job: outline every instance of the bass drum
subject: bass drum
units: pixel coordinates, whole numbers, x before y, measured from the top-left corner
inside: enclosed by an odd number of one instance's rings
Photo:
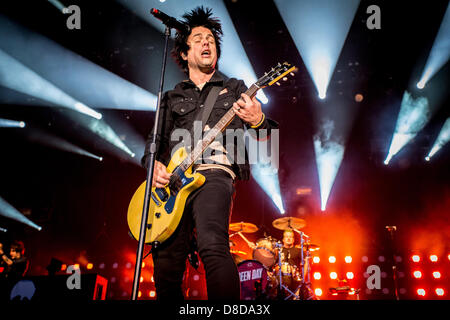
[[[276,280],[272,277],[270,277],[266,269],[263,264],[258,261],[254,260],[246,260],[238,264],[238,269],[240,281],[241,293],[241,300],[264,300],[271,299],[274,295],[274,291],[277,285]]]
[[[253,259],[258,261],[262,263],[266,268],[270,268],[274,265],[277,260],[278,254],[275,246],[276,242],[273,238],[268,237],[260,239],[256,242],[256,246],[253,251]]]

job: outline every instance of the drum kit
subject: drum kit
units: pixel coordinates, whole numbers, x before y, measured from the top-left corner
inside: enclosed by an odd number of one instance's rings
[[[311,288],[310,277],[311,270],[310,268],[311,252],[319,250],[319,246],[310,242],[310,237],[300,230],[306,226],[305,220],[293,217],[283,217],[273,221],[272,224],[275,228],[283,231],[292,230],[300,235],[300,243],[294,247],[300,250],[300,263],[297,265],[287,262],[282,252],[284,246],[282,242],[270,236],[265,235],[254,243],[248,240],[243,233],[254,233],[259,230],[256,225],[244,222],[233,223],[229,225],[230,238],[237,235],[241,237],[247,244],[252,251],[252,260],[246,260],[242,257],[248,254],[245,251],[233,249],[234,242],[230,239],[230,250],[237,264],[241,285],[241,300],[270,300],[274,299],[293,300],[307,300],[316,299],[314,292]]]

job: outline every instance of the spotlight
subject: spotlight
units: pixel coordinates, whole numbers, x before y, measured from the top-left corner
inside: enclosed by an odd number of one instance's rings
[[[337,279],[337,273],[335,272],[331,272],[330,274],[330,278],[333,279]]]
[[[354,276],[353,272],[348,272],[346,273],[347,279],[353,279],[354,277]]]
[[[419,296],[423,296],[423,298],[426,294],[426,291],[424,289],[420,288],[421,289],[417,289],[417,293]]]
[[[150,297],[152,298],[156,296],[156,292],[153,290],[152,289],[149,293],[149,297]]]
[[[317,264],[318,263],[320,262],[320,258],[316,256],[314,257],[313,258],[313,262]]]
[[[316,288],[315,291],[314,290],[316,296],[322,296],[323,292],[321,288]]]
[[[438,260],[438,259],[437,255],[430,255],[429,259],[430,259],[431,262],[437,262]]]
[[[433,277],[436,279],[440,279],[441,277],[441,273],[438,271],[434,271],[433,273]]]
[[[350,256],[346,256],[344,259],[346,263],[351,263],[352,261],[352,257]]]
[[[430,151],[425,159],[426,161],[430,161],[430,158],[437,152],[446,144],[450,141],[450,118],[448,118],[445,122],[441,129],[439,134],[434,143]]]
[[[92,263],[88,263],[86,267],[87,270],[89,270],[93,269],[93,264]]]
[[[413,255],[411,258],[412,261],[417,263],[418,262],[420,261],[420,256],[418,255]]]
[[[320,280],[321,278],[321,273],[319,272],[314,272],[313,277],[315,278],[313,279]]]
[[[422,272],[420,271],[414,271],[413,274],[416,279],[418,279],[422,278]]]
[[[330,256],[328,260],[329,260],[329,263],[335,263],[336,261],[336,257],[334,256]]]
[[[417,86],[418,89],[423,89],[425,86],[425,81],[423,80],[419,82],[418,82],[416,86]]]
[[[444,296],[445,292],[443,288],[436,288],[436,289],[435,291],[438,296]]]

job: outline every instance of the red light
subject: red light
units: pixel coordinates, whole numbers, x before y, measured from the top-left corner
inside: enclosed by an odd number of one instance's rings
[[[346,273],[347,279],[353,279],[354,277],[354,276],[353,272],[348,272]]]
[[[426,291],[423,289],[421,288],[417,290],[417,294],[421,296],[425,296],[426,295]]]
[[[416,263],[420,261],[420,256],[416,255],[413,255],[411,258],[413,262],[417,262]]]
[[[317,280],[321,279],[321,273],[319,272],[314,272],[313,277],[315,277],[313,278]]]
[[[315,291],[315,295],[318,296],[322,296],[323,292],[321,288],[316,288]]]
[[[92,263],[88,263],[86,267],[88,270],[94,269],[93,268],[93,264]]]
[[[156,294],[154,290],[151,290],[149,293],[149,297],[153,297],[152,298],[156,296]]]
[[[346,263],[351,263],[352,261],[352,257],[350,256],[346,256],[344,259]]]
[[[430,255],[430,261],[435,262],[439,261],[438,260],[438,259],[437,255]]]
[[[436,280],[437,279],[441,278],[441,273],[439,271],[435,271],[433,272],[433,276]]]
[[[445,293],[444,289],[440,288],[436,288],[436,289],[435,291],[438,296],[444,296]]]
[[[330,256],[328,260],[329,260],[330,263],[335,263],[336,261],[336,257],[334,256]]]
[[[422,274],[421,271],[414,271],[413,274],[416,279],[418,279],[422,278]]]
[[[331,272],[330,274],[330,278],[333,279],[337,279],[337,273],[335,272]]]

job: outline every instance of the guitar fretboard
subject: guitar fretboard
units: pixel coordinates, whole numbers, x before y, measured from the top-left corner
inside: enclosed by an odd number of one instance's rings
[[[232,106],[223,117],[218,121],[214,127],[210,129],[204,137],[198,143],[194,148],[194,149],[185,159],[180,165],[181,170],[185,171],[200,157],[207,148],[216,138],[219,133],[223,132],[226,128],[232,121],[236,115]],[[253,98],[258,90],[261,88],[254,84],[245,92],[250,98]]]

